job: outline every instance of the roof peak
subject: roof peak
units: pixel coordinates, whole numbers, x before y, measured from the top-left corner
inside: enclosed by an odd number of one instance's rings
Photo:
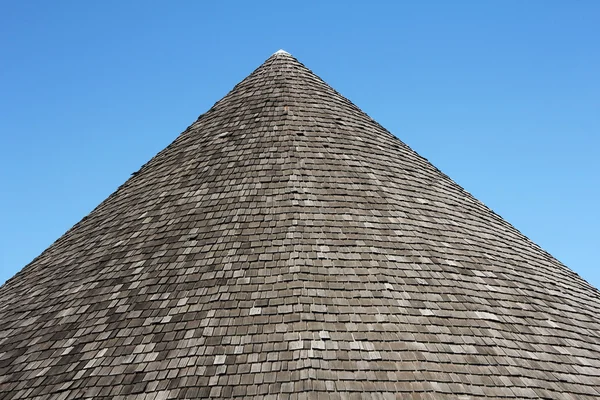
[[[285,55],[290,56],[292,55],[288,52],[282,49],[280,49],[274,53],[273,52],[273,56],[278,55]]]

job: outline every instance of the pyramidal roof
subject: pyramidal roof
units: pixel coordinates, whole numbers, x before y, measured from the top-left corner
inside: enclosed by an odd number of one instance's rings
[[[600,396],[600,292],[552,257],[348,101],[286,52],[279,51],[239,84],[115,192],[0,289],[0,399],[137,399],[201,398],[292,399],[497,398],[594,399]]]

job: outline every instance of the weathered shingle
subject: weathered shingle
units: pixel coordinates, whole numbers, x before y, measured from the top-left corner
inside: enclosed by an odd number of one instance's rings
[[[159,399],[182,398],[350,399],[527,398],[587,399],[600,398],[600,293],[528,239],[348,101],[287,53],[278,51],[101,204],[0,289],[0,399]]]

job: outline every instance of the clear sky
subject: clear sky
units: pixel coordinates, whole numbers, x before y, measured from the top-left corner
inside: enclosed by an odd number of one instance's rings
[[[282,47],[544,249],[596,286],[600,286],[599,254],[600,241],[600,1],[347,1],[175,1],[34,1],[3,0],[0,9],[0,283],[11,277],[89,212],[154,155],[274,52]]]

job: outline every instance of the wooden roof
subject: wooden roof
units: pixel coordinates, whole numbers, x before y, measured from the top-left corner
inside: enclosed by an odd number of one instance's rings
[[[599,399],[600,393],[600,292],[531,241],[361,111],[286,52],[277,52],[128,180],[120,188],[0,289],[0,399],[158,399],[181,398],[300,399],[491,398]]]

